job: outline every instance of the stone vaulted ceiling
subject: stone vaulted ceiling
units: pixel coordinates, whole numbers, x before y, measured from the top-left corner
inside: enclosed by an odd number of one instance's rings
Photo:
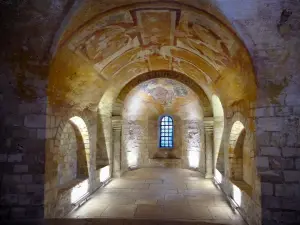
[[[254,100],[255,96],[253,88],[255,84],[251,62],[247,52],[240,40],[226,25],[207,12],[186,5],[154,2],[152,3],[143,3],[115,8],[103,13],[97,14],[64,36],[60,43],[60,48],[57,55],[53,70],[55,74],[52,80],[52,85],[59,87],[65,97],[75,104],[75,95],[81,94],[86,95],[84,86],[89,84],[89,89],[94,91],[94,97],[82,97],[81,102],[88,99],[97,102],[97,89],[102,88],[104,83],[114,80],[130,79],[150,71],[165,70],[180,72],[209,87],[212,93],[217,92],[228,105],[245,98]],[[74,96],[70,93],[63,93],[65,89],[74,90]],[[59,80],[54,78],[60,74]],[[51,92],[51,78],[50,80],[50,94]],[[66,77],[64,82],[62,76]]]
[[[129,117],[133,115],[140,115],[140,119],[145,119],[145,117],[151,115],[156,118],[163,114],[173,114],[180,115],[182,119],[199,119],[203,118],[203,111],[198,97],[190,88],[183,84],[177,81],[171,79],[161,78],[157,78],[146,81],[133,88],[126,98],[124,104],[124,108],[122,113],[123,117]],[[135,119],[138,117],[134,117]]]

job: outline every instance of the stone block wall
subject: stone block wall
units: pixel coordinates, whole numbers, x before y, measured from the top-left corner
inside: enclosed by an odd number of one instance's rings
[[[111,116],[106,115],[102,115],[101,112],[98,114],[97,125],[97,146],[96,161],[96,165],[97,169],[103,168],[104,167],[112,163],[111,159],[112,147],[113,144],[112,139],[112,127]]]
[[[1,188],[0,199],[0,220],[12,218],[17,219],[43,217],[44,183],[44,170],[45,152],[43,151],[45,146],[46,124],[45,105],[41,102],[38,106],[33,103],[28,104],[6,94],[4,98],[10,102],[6,107],[1,107],[0,116],[6,120],[1,120],[0,125],[1,126],[0,133],[1,140],[0,149],[0,184]],[[1,86],[2,92],[4,90]]]
[[[257,167],[261,178],[262,208],[265,224],[270,224],[274,223],[283,224],[288,224],[296,221],[300,221],[299,215],[300,205],[300,168],[299,164],[300,156],[300,129],[299,125],[300,119],[299,106],[288,104],[285,106],[278,106],[258,108],[256,111],[256,118],[258,126],[257,135],[259,150],[256,162]]]
[[[154,159],[151,161],[155,161],[155,158],[165,158],[163,157],[169,158],[178,159],[182,158],[183,153],[182,150],[183,138],[182,138],[184,126],[183,128],[183,122],[179,117],[175,116],[173,116],[174,127],[173,140],[173,145],[174,145],[172,149],[161,149],[159,146],[160,129],[159,118],[155,120],[148,120],[148,131],[147,146],[149,150],[149,158]]]
[[[205,172],[206,159],[205,150],[205,141],[204,126],[203,121],[193,120],[184,120],[183,123],[182,136],[183,134],[183,150],[182,148],[183,156],[183,162],[184,168],[192,168],[196,169],[196,168],[204,174]]]
[[[13,65],[1,60],[0,71],[0,76],[3,82],[0,82],[0,101],[1,105],[0,110],[0,180],[0,219],[7,219],[42,218],[44,214],[44,170],[46,137],[46,133],[47,122],[45,92],[44,87],[46,83],[44,80],[32,79],[32,83],[37,86],[36,89],[38,96],[28,96],[19,91],[15,77]],[[46,66],[37,63],[37,67],[40,71],[32,72],[31,76],[38,76],[43,75],[43,70]],[[24,73],[28,73],[29,68],[24,68],[20,73],[20,77]],[[5,50],[1,51],[4,55]]]
[[[76,137],[75,131],[72,126],[70,122],[68,122],[64,128],[60,140],[59,151],[58,155],[59,159],[57,171],[58,175],[58,185],[66,184],[67,183],[77,178],[77,153],[79,146],[78,146]]]
[[[246,166],[244,166],[243,167],[244,158],[246,159],[247,154],[244,154],[244,147],[246,144],[244,141],[246,133],[244,129],[244,128],[243,124],[238,121],[233,126],[231,130],[229,142],[229,162],[230,170],[229,168],[230,177],[235,180],[244,180],[244,176],[243,171],[244,167],[247,170]]]
[[[136,120],[132,121],[124,120],[122,122],[122,152],[121,156],[122,160],[121,167],[123,172],[127,170],[130,167],[160,167],[183,168],[188,168],[199,169],[204,175],[206,168],[205,141],[204,126],[203,121],[184,120],[174,117],[174,148],[170,149],[163,149],[159,148],[159,124],[158,120]]]
[[[101,185],[100,177],[101,171],[96,168],[96,159],[97,121],[97,117],[96,112],[87,111],[81,112],[73,112],[63,116],[61,114],[55,113],[49,106],[48,111],[48,117],[51,121],[53,120],[57,122],[50,123],[56,126],[48,128],[49,132],[55,134],[51,138],[48,136],[46,148],[45,182],[45,196],[44,201],[46,218],[54,218],[64,216],[75,207],[74,203],[86,194],[91,193]],[[74,175],[75,169],[74,164],[71,170],[63,170],[68,174],[64,174],[63,177],[68,178],[63,184],[58,185],[59,168],[59,164],[69,163],[67,159],[59,154],[61,150],[69,151],[69,154],[77,154],[76,176]],[[81,124],[71,123],[70,119],[75,117],[79,117],[85,124]],[[68,175],[72,172],[72,179]],[[84,131],[82,126],[86,127],[86,131]],[[78,139],[78,135],[80,135],[82,139]],[[85,150],[83,155],[82,149]],[[74,146],[76,142],[77,148]],[[83,170],[84,164],[85,166],[85,170]],[[65,159],[61,161],[58,159]]]
[[[122,171],[126,171],[129,167],[133,168],[148,164],[149,154],[147,146],[148,129],[147,128],[147,121],[138,120],[132,121],[123,120],[122,125],[123,123],[122,130],[122,166],[121,164]]]
[[[233,199],[237,204],[237,209],[241,216],[246,220],[248,224],[252,225],[256,225],[261,224],[261,206],[259,201],[255,201],[252,197],[252,193],[253,189],[250,187],[246,185],[242,185],[233,183],[231,180],[224,176],[218,171],[217,170],[215,175],[218,174],[218,179],[221,180],[220,185],[220,186],[225,193],[227,197]]]
[[[224,162],[225,164],[224,157],[224,151],[220,150],[224,148],[224,143],[223,139],[224,133],[224,116],[222,117],[218,116],[220,117],[214,117],[213,130],[213,140],[214,154],[213,159],[214,157],[214,164],[217,169],[221,172],[224,173],[224,169],[225,167]]]
[[[245,220],[252,225],[261,224],[261,219],[262,217],[260,207],[260,179],[255,168],[255,156],[256,152],[255,131],[252,126],[253,122],[253,110],[244,111],[242,106],[237,106],[226,110],[226,117],[223,138],[223,146],[220,150],[220,154],[224,157],[222,163],[217,163],[217,165],[224,165],[223,169],[225,173],[217,169],[215,173],[215,179],[218,179],[217,175],[221,177],[220,185],[227,196],[233,199],[238,198],[234,200],[239,203],[239,211]],[[239,173],[238,177],[232,175],[232,171],[234,173]],[[239,123],[241,127],[234,126]]]

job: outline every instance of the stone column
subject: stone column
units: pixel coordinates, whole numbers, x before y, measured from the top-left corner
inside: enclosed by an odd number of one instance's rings
[[[122,122],[121,117],[113,117],[112,119],[113,137],[113,145],[112,162],[112,176],[115,177],[120,177],[121,173],[121,147],[122,143],[121,139],[122,133]]]
[[[213,118],[205,118],[204,122],[205,132],[205,155],[206,161],[205,166],[206,164],[206,169],[205,178],[212,178],[213,176],[213,164],[214,166],[213,159]]]

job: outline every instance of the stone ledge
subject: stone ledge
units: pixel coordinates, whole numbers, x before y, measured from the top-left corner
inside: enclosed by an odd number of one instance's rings
[[[244,181],[242,181],[230,180],[231,183],[235,185],[243,192],[245,192],[251,199],[253,188],[251,186]]]
[[[103,168],[110,165],[109,162],[106,164],[102,164],[96,165],[96,171],[98,171]]]
[[[87,179],[89,178],[87,177],[83,178],[80,178],[72,180],[64,184],[57,186],[58,192],[58,194],[62,194],[68,191],[82,182]]]

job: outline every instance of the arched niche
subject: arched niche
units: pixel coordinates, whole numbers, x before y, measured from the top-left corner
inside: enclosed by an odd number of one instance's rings
[[[59,217],[71,211],[75,203],[88,193],[89,189],[90,161],[90,141],[87,127],[83,119],[77,116],[75,116],[61,123],[55,140],[56,146],[47,154],[47,158],[45,172],[45,181],[46,185],[45,194],[46,203],[48,210],[45,211],[45,217]],[[48,207],[52,205],[52,210]]]
[[[224,150],[222,147],[222,142],[224,130],[224,110],[221,102],[219,97],[218,96],[214,94],[211,99],[213,112],[213,119],[214,123],[213,127],[214,131],[214,164],[215,168],[217,168],[219,172],[224,173]]]
[[[204,115],[202,102],[198,95],[188,86],[176,80],[165,77],[161,77],[135,83],[137,85],[130,90],[127,85],[120,93],[121,97],[117,99],[124,99],[122,107],[118,107],[122,122],[122,155],[126,157],[123,161],[123,167],[131,167],[157,166],[183,168],[203,169],[205,165],[204,140],[204,125],[203,121]],[[160,118],[165,115],[169,115],[173,118],[174,126],[174,146],[170,149],[159,148],[159,144]]]
[[[243,149],[244,141],[246,133],[244,125],[239,121],[236,121],[233,125],[230,133],[229,142],[229,175],[232,180],[241,181],[243,180]]]

